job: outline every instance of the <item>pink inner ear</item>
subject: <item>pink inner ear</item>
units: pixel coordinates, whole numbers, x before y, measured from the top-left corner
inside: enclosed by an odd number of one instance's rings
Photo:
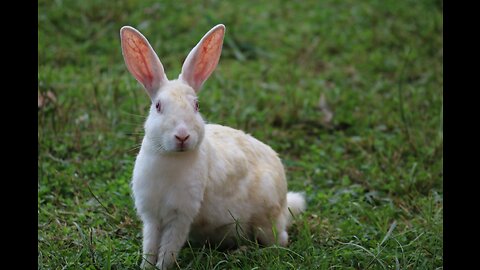
[[[218,30],[207,38],[203,43],[201,48],[201,52],[197,60],[195,65],[196,67],[194,73],[194,81],[201,84],[213,71],[218,63],[222,47],[223,30]]]
[[[131,71],[135,77],[137,77],[140,81],[144,83],[147,88],[149,88],[152,86],[153,78],[152,72],[148,68],[149,65],[144,55],[148,53],[148,47],[143,43],[139,42],[139,40],[129,37],[126,39],[128,48],[126,58]]]
[[[216,67],[218,63],[221,54],[223,41],[224,29],[225,28],[221,27],[204,37],[200,44],[192,52],[187,59],[184,64],[185,65],[182,69],[182,76],[197,92],[205,80],[209,77]]]
[[[122,49],[125,61],[128,69],[137,80],[144,85],[144,87],[148,90],[150,94],[160,86],[160,79],[164,72],[156,54],[152,50],[147,41],[137,33],[129,29],[125,29],[122,33]]]

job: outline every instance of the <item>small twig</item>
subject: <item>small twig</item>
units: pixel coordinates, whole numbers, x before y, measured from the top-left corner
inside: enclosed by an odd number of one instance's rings
[[[110,212],[108,208],[103,204],[93,192],[88,184],[87,183],[87,187],[89,191],[96,201],[105,209],[107,213],[106,214],[117,223],[121,222],[115,218]]]
[[[48,157],[53,160],[62,164],[63,165],[68,165],[69,163],[69,162],[56,157],[51,154],[52,153],[47,152],[46,155]]]

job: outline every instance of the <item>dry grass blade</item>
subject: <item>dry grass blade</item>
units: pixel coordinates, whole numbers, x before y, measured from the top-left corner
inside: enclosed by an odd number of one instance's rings
[[[395,220],[391,225],[387,233],[383,239],[380,244],[381,247],[385,241],[388,240],[392,233],[396,227],[397,226],[397,222]]]

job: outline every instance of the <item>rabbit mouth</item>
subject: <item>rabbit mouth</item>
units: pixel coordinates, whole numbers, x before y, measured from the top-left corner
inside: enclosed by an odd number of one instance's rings
[[[182,144],[177,144],[175,151],[178,152],[185,152],[189,150],[190,150],[187,144],[181,143]]]

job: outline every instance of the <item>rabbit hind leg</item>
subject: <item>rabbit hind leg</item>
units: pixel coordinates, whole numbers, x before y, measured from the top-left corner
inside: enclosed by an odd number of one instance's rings
[[[277,244],[284,247],[288,245],[287,221],[288,221],[285,215],[281,214],[277,217],[276,222],[272,223],[273,222],[265,220],[260,224],[254,227],[254,232],[260,244],[267,246],[271,246],[272,245]]]

